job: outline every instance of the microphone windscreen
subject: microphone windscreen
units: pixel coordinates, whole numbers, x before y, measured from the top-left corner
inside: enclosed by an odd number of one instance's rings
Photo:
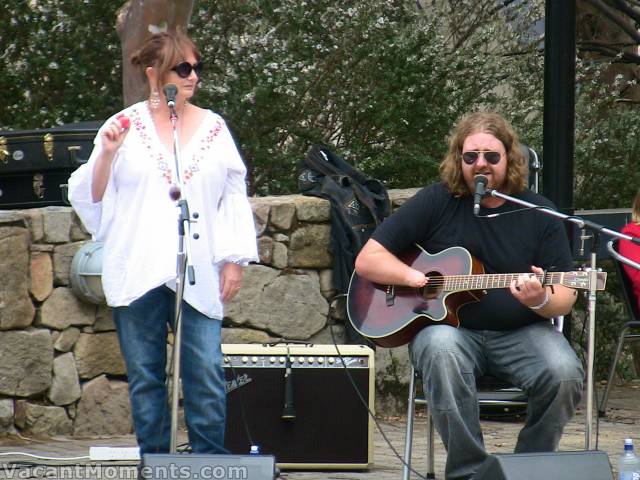
[[[163,91],[168,102],[169,101],[175,101],[175,98],[177,94],[178,90],[177,86],[175,84],[169,83],[171,84],[167,84],[163,87]]]

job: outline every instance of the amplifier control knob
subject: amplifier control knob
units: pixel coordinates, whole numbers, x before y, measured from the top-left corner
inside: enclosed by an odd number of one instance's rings
[[[314,358],[313,357],[309,357],[308,359],[308,363],[311,364],[315,363],[314,362]]]
[[[252,361],[254,364],[258,363],[258,357],[254,356],[253,358],[252,356]]]
[[[324,358],[322,357],[318,357],[317,363],[318,362],[319,364],[323,364],[324,362]]]
[[[300,364],[303,364],[305,361],[304,357],[299,357],[298,361],[299,361]]]
[[[243,364],[244,363],[246,364],[248,361],[248,357],[244,356],[243,356],[241,360]]]
[[[328,362],[330,364],[334,364],[335,361],[333,357],[329,357]]]
[[[281,356],[280,358],[279,356],[279,362],[282,364],[284,364],[286,360],[285,357]]]
[[[276,362],[276,357],[272,356],[271,356],[269,360],[271,364],[275,364]]]
[[[230,361],[229,358],[225,356],[224,358],[224,362],[227,363],[231,362]]]

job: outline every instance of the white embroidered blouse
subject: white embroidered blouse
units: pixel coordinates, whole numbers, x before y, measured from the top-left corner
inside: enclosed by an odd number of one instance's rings
[[[95,161],[101,150],[100,131],[94,141],[94,148],[88,162],[76,170],[69,179],[69,200],[93,239],[104,243],[102,277],[103,289],[109,306],[126,306],[153,288],[165,284],[175,290],[178,241],[178,206],[169,196],[169,188],[175,176],[174,153],[168,151],[158,137],[146,102],[140,102],[122,111],[131,121],[130,130],[112,163],[112,170],[102,201],[93,203],[91,192],[92,177]],[[190,231],[199,235],[198,239],[190,239],[190,259],[195,271],[195,286],[185,282],[184,299],[197,310],[212,318],[223,318],[223,309],[219,289],[219,270],[226,261],[245,263],[258,260],[255,230],[252,213],[246,194],[245,178],[246,169],[223,118],[208,110],[199,128],[187,144],[181,146],[180,153],[183,170],[183,196],[187,199],[192,219],[196,212],[199,216]]]

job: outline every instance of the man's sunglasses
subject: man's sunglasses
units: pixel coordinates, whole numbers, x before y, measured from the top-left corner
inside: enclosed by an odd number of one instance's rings
[[[487,162],[495,166],[499,162],[501,158],[501,153],[494,151],[467,151],[462,154],[462,159],[466,164],[471,165],[476,162],[481,154],[482,154]]]
[[[171,70],[176,72],[181,78],[188,78],[191,74],[193,70],[199,78],[203,68],[203,63],[200,61],[193,65],[185,61],[172,68]]]

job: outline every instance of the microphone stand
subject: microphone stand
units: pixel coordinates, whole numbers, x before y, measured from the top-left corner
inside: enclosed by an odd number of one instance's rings
[[[590,267],[585,270],[589,273],[589,290],[588,301],[589,321],[587,355],[587,402],[585,416],[585,450],[593,450],[593,441],[591,432],[593,421],[593,400],[594,382],[593,375],[594,357],[596,294],[598,270],[596,268],[596,248],[591,248],[590,261]],[[599,232],[610,236],[631,241],[640,245],[640,239],[606,228],[596,223],[574,216],[567,215],[548,207],[534,204],[502,193],[494,189],[486,189],[487,194],[530,208],[535,209],[545,214],[550,215],[575,224],[581,229],[588,228],[594,232],[594,239]],[[500,214],[486,215],[491,218]]]
[[[187,199],[183,196],[184,186],[181,173],[182,168],[177,127],[178,117],[175,108],[175,90],[172,95],[167,95],[172,128],[175,166],[177,185],[172,185],[170,192],[171,199],[176,200],[179,209],[178,222],[178,241],[176,287],[176,298],[174,318],[174,341],[171,383],[171,424],[170,453],[177,453],[177,443],[180,365],[182,325],[182,303],[185,285],[185,277],[187,273],[190,285],[195,285],[195,274],[193,266],[190,262],[191,256],[190,241],[191,233],[190,229],[191,219]],[[199,235],[195,234],[192,238],[197,239]],[[194,218],[199,217],[194,211]]]

